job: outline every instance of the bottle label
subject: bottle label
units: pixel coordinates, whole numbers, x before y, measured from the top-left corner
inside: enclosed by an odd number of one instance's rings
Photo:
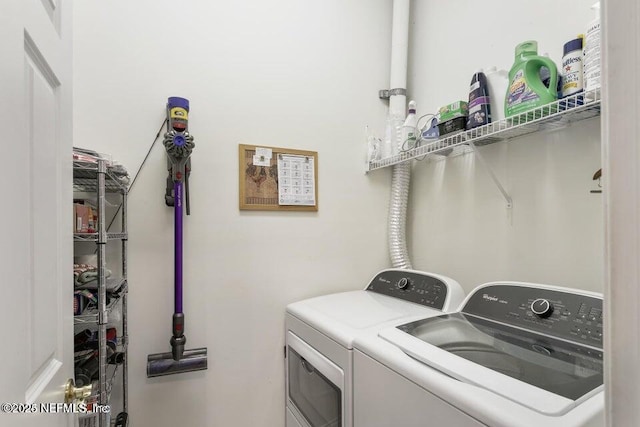
[[[601,70],[600,63],[601,59],[600,34],[600,24],[599,21],[591,25],[587,31],[585,40],[584,61],[583,67],[584,69],[584,87],[586,91],[594,90],[600,87],[600,76]]]
[[[524,111],[529,108],[531,108],[531,104],[535,105],[540,100],[540,96],[530,88],[525,78],[523,70],[518,70],[511,81],[509,86],[506,109],[513,111]]]
[[[488,105],[489,103],[489,97],[487,96],[480,96],[470,101],[469,106],[469,111],[468,109],[469,114],[475,113],[481,109],[483,105]]]
[[[527,102],[539,100],[540,96],[527,85],[523,70],[518,70],[514,76],[513,80],[512,80],[508,90],[507,105],[508,108],[516,106]]]
[[[488,96],[481,96],[475,97],[472,93],[469,105],[469,114],[467,120],[467,129],[469,129],[486,124],[491,122],[491,115],[490,100]]]
[[[583,88],[583,66],[582,51],[580,50],[569,53],[563,57],[562,68],[562,96],[565,97],[580,92]]]

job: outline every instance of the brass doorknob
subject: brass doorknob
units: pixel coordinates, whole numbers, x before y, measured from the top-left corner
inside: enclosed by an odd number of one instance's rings
[[[65,395],[64,402],[68,404],[74,402],[83,403],[91,395],[92,391],[92,383],[86,386],[80,387],[75,387],[74,379],[69,379],[65,387]]]

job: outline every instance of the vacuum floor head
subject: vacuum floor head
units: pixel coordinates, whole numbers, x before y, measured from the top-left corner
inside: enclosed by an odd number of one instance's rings
[[[147,368],[147,378],[167,375],[176,374],[207,369],[208,365],[207,360],[207,348],[197,348],[199,349],[184,350],[181,360],[174,360],[172,352],[154,354],[148,355]]]

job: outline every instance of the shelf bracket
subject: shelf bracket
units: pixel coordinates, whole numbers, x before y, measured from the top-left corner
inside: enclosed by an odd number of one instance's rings
[[[503,186],[493,171],[479,151],[472,140],[468,143],[475,155],[486,170],[501,193],[505,200],[507,204],[507,209],[511,209],[513,205],[512,199]]]

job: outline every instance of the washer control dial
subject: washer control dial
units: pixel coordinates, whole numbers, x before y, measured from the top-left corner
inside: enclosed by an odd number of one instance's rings
[[[549,317],[553,312],[554,308],[552,304],[546,299],[542,298],[538,298],[532,302],[531,307],[531,311],[536,315],[542,318]]]
[[[409,287],[411,283],[410,279],[406,278],[407,277],[403,277],[398,281],[397,285],[399,289],[403,290],[407,290]]]

